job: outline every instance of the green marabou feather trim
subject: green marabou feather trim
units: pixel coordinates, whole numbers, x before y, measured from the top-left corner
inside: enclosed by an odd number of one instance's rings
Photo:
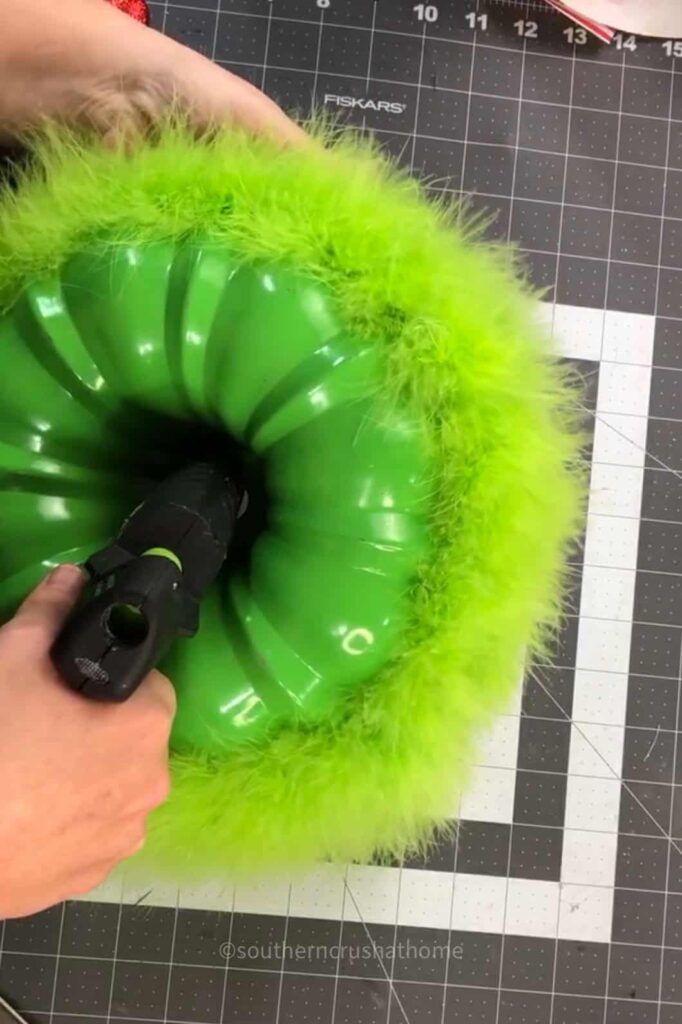
[[[372,146],[346,135],[288,152],[228,131],[202,142],[169,123],[155,142],[120,151],[53,130],[38,147],[33,167],[0,208],[0,299],[7,307],[26,282],[56,268],[85,244],[121,245],[197,233],[223,241],[246,261],[278,260],[304,270],[329,286],[354,333],[377,339],[385,351],[386,389],[395,401],[410,402],[427,428],[437,469],[432,517],[433,554],[414,593],[410,630],[399,658],[354,699],[343,717],[315,728],[285,730],[263,744],[212,759],[200,754],[174,756],[172,799],[153,816],[146,857],[185,876],[230,871],[237,875],[306,866],[323,858],[365,860],[375,853],[397,856],[426,840],[433,826],[451,817],[475,736],[510,697],[519,678],[524,651],[540,657],[559,618],[562,568],[567,544],[576,531],[584,489],[578,466],[579,437],[573,421],[575,399],[534,322],[534,296],[518,283],[509,250],[477,242],[472,231],[457,226],[457,212],[426,201],[417,184],[383,160]]]

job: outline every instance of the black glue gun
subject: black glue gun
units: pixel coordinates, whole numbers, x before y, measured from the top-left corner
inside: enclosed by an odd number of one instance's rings
[[[114,542],[89,557],[84,567],[90,577],[82,596],[51,649],[52,662],[67,684],[92,699],[121,702],[129,697],[177,637],[192,637],[198,629],[200,601],[209,585],[213,582],[224,563],[244,495],[234,482],[209,463],[195,463],[164,480],[127,518]]]

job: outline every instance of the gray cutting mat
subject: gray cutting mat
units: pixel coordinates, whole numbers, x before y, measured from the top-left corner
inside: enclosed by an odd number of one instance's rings
[[[472,193],[475,206],[495,213],[489,234],[518,242],[533,280],[548,289],[542,315],[563,355],[578,362],[590,384],[592,488],[583,555],[577,564],[574,604],[552,666],[535,666],[516,702],[483,740],[471,791],[452,798],[463,824],[458,841],[439,841],[426,861],[393,867],[325,868],[302,880],[279,880],[249,889],[224,883],[191,891],[115,880],[89,902],[73,903],[21,922],[7,922],[0,934],[0,990],[36,1022],[200,1022],[254,1024],[679,1024],[682,1013],[682,751],[678,752],[682,634],[682,64],[682,45],[621,35],[606,48],[538,3],[387,0],[191,0],[153,4],[154,24],[256,83],[289,107],[306,114],[314,103],[368,127],[413,172],[428,175],[433,189]]]

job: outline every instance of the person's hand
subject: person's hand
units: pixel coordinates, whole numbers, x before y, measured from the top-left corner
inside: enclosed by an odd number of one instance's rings
[[[119,114],[129,115],[131,111],[142,120],[153,121],[164,104],[177,103],[199,128],[230,122],[252,132],[268,135],[287,145],[304,141],[307,135],[271,100],[252,85],[163,34],[145,26],[101,0],[2,0],[2,32],[0,36],[0,134],[10,137],[38,125],[45,117],[85,120],[107,132]]]
[[[104,879],[116,864],[143,846],[146,819],[151,810],[164,801],[169,793],[168,739],[175,708],[175,692],[166,678],[154,671],[127,702],[120,704],[97,704],[68,689],[55,672],[47,653],[82,585],[83,577],[78,567],[66,565],[54,570],[26,600],[14,618],[0,630],[0,918],[22,916],[89,891]]]

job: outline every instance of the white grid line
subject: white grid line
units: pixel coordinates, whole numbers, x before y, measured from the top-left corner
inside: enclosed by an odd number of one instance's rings
[[[112,1020],[113,1002],[115,987],[117,967],[118,962],[117,957],[119,946],[123,908],[122,902],[119,902],[118,911],[114,941],[114,947],[112,959],[112,970],[109,995],[106,1016],[107,1024],[109,1024]]]
[[[478,20],[476,19],[473,31],[472,40],[472,45],[468,84],[469,90],[467,96],[465,118],[463,147],[462,162],[460,177],[459,193],[464,192],[464,183],[465,177],[468,146],[468,140],[471,110],[471,90],[473,86],[476,56],[476,47],[478,32]],[[475,14],[478,15],[480,4],[479,0],[476,0],[475,9]]]
[[[273,17],[273,8],[271,3],[270,5],[267,17],[266,37],[265,40],[261,79],[261,89],[265,89],[266,78],[268,67],[268,60],[270,40]]]
[[[395,958],[391,958],[390,971],[385,972],[388,974],[389,994],[387,1005],[387,1010],[385,1024],[391,1024],[392,1010],[392,1004],[394,997],[405,1024],[410,1024],[402,1003],[395,992],[394,986],[395,982]],[[393,941],[394,947],[397,943],[399,922],[400,899],[402,880],[402,867],[398,867],[398,884],[396,902],[396,913],[393,934]],[[360,908],[355,900],[353,900],[356,910],[360,915]],[[366,931],[368,926],[362,920]],[[384,963],[383,958],[380,958],[380,963]]]
[[[60,913],[59,932],[55,962],[54,975],[52,988],[50,1012],[50,1016],[53,1017],[56,1009],[57,990],[59,977],[59,971],[61,959],[61,949],[66,909],[66,904],[62,904]]]
[[[610,212],[610,208],[605,206],[594,206],[571,202],[566,204],[581,210],[605,213]],[[657,215],[627,210],[617,207],[613,213],[636,217],[645,217],[652,220],[658,220]],[[517,202],[539,203],[552,206],[560,206],[561,202],[557,200],[544,200],[523,196],[517,197]],[[473,194],[479,197],[508,200],[510,196],[500,193],[493,193],[477,190]],[[459,195],[463,190],[439,186],[431,190],[435,192],[444,192]],[[656,313],[658,319],[668,319],[682,322],[682,318],[668,316]],[[682,217],[666,216],[666,221],[681,222]],[[656,264],[638,264],[633,264],[653,269]],[[547,255],[556,255],[558,251],[548,250]],[[590,257],[577,256],[581,259],[590,259]],[[566,256],[576,256],[572,253],[565,253]],[[474,145],[493,145],[491,144],[477,143]],[[673,267],[668,269],[678,270],[681,268]],[[398,132],[392,132],[389,134],[403,134]],[[615,263],[621,263],[621,260],[614,260]],[[604,258],[600,262],[607,262]],[[598,256],[591,259],[600,259]],[[380,131],[375,134],[382,135]]]
[[[425,37],[426,23],[424,20],[422,30],[421,37],[419,67],[419,84],[417,88],[412,136],[411,154],[410,161],[410,171],[414,174],[415,151],[419,119],[422,91],[421,82],[423,71],[425,44]]]
[[[674,784],[677,764],[679,726],[680,722],[680,698],[682,690],[682,638],[680,644],[678,680],[675,721],[677,728],[674,733],[671,777],[673,784],[670,789],[670,796],[668,826],[671,833],[673,828],[673,813],[676,788]],[[671,143],[672,125],[669,119],[666,142],[666,168],[664,172],[663,193],[659,239],[659,268],[657,272],[655,300],[654,308],[657,310],[660,287],[660,265],[662,260],[665,222],[665,211],[668,173],[667,169]],[[670,879],[673,848],[671,843],[667,850],[666,873],[663,920],[661,937],[663,946],[665,946],[668,919]],[[664,982],[665,954],[661,950],[661,957],[658,993],[657,1024],[661,1023],[661,1014]],[[668,109],[669,118],[672,112],[674,95],[674,80],[671,80],[669,92]]]
[[[209,965],[196,961],[174,960],[149,960],[141,961],[159,967],[191,969],[200,968],[216,970],[214,963]],[[635,948],[682,950],[682,945],[664,945],[642,941],[619,940],[614,945]],[[111,959],[103,956],[80,954],[67,954],[59,956],[63,962],[92,962],[104,964],[111,963]],[[280,975],[281,967],[265,968],[256,964],[240,966],[231,965],[229,971],[234,973],[249,972]],[[28,951],[23,949],[19,951],[7,950],[7,955],[15,955],[23,957],[51,960],[57,958],[58,953]],[[644,895],[662,895],[665,890],[619,886],[623,891]],[[298,971],[288,968],[284,973],[294,975],[332,978],[330,973],[318,973],[311,971]],[[423,980],[418,981],[400,977],[399,984],[431,984],[435,987],[442,987],[445,983],[441,981],[428,983]],[[482,987],[489,991],[489,987],[472,985],[468,982],[447,982],[447,988],[454,989],[465,987]],[[339,979],[362,980],[365,975],[345,973],[339,975]],[[121,959],[119,963],[134,966],[141,964],[139,960]],[[637,833],[630,834],[632,838],[643,839],[652,838],[652,836]],[[612,887],[596,883],[591,888],[602,889],[610,891]],[[578,994],[566,989],[559,989],[557,994],[568,995]],[[478,932],[461,929],[452,929],[476,936]],[[442,931],[444,936],[448,933],[446,929],[432,929],[438,932]],[[482,880],[493,876],[475,876]],[[71,1015],[71,1011],[63,1011],[67,1017]],[[670,1002],[675,1005],[675,1001],[664,1000],[664,1004]],[[559,939],[559,943],[573,941]],[[675,897],[682,894],[674,892]],[[558,887],[559,883],[551,883]],[[334,919],[332,923],[336,923],[338,919]],[[655,838],[661,838],[659,833]],[[115,1013],[111,1019],[116,1019]],[[153,1018],[158,1023],[159,1018]],[[313,947],[317,944],[311,943]]]
[[[677,729],[674,734],[673,743],[673,782],[675,782],[675,773],[677,766],[677,757],[680,720],[680,695],[682,691],[682,639],[680,645],[680,663],[678,676],[677,703],[675,718]],[[664,914],[662,938],[663,945],[666,946],[666,933],[668,925],[670,882],[673,849],[672,844],[668,848],[668,856],[666,866],[666,890],[664,898]],[[666,169],[664,177],[664,199],[660,213],[660,229],[658,249],[658,264],[662,261],[666,218],[666,195],[668,180],[668,160],[666,160]],[[660,953],[660,972],[658,978],[658,1006],[656,1012],[656,1024],[660,1024],[660,1015],[664,991],[664,978],[666,963],[666,955],[663,949]],[[673,830],[673,814],[675,803],[676,786],[672,784],[670,794],[669,830]],[[660,285],[660,269],[656,275],[656,288],[654,309],[658,308],[658,293]],[[672,128],[669,121],[668,128],[668,137],[666,141],[666,154],[670,154]],[[674,90],[671,82],[668,110],[669,115],[672,115]]]
[[[313,112],[313,108],[316,101],[322,43],[324,26],[325,9],[320,7],[318,33],[312,93],[311,98],[311,115]]]
[[[570,135],[571,131],[573,112],[573,100],[575,76],[575,59],[572,60],[569,90],[567,125],[566,129],[564,163],[560,207],[557,243],[559,248],[563,232],[566,203],[566,196],[568,176]],[[557,292],[559,275],[559,253],[557,249],[553,293],[555,297]],[[552,306],[552,329],[554,329],[556,310],[556,305]]]
[[[612,263],[615,216],[619,168],[616,167],[614,175],[608,243],[608,259],[606,267],[606,275],[604,289],[604,314],[602,318],[602,325],[600,355],[600,361],[603,356],[604,339],[606,326],[606,310],[608,299]],[[625,79],[625,50],[622,50],[621,69],[619,92],[619,109],[622,107]],[[616,153],[619,153],[622,117],[619,112],[617,124]],[[608,964],[607,966],[607,990],[608,988]]]
[[[229,979],[230,964],[229,955],[225,957],[225,962],[223,984],[221,998],[220,1017],[220,1021],[223,1021],[225,1017],[226,1004]],[[229,913],[230,917],[228,932],[228,953],[231,947],[234,921],[234,912],[235,894],[233,889],[232,902],[232,906]]]
[[[282,997],[284,982],[285,970],[285,965],[286,959],[283,954],[279,974],[279,983],[275,1024],[279,1024],[282,1004]],[[283,940],[283,944],[286,945],[290,918],[291,894],[291,886],[290,884],[287,899],[287,907],[285,917]]]
[[[371,70],[374,51],[375,37],[376,13],[377,7],[376,3],[372,3],[372,18],[370,32],[366,75],[365,78],[365,91],[369,91],[370,83],[372,79]],[[366,116],[363,112],[362,121],[362,131],[366,131],[367,126],[366,121]]]
[[[370,37],[368,57],[367,72],[365,83],[366,90],[369,90],[371,79],[371,70],[376,31],[376,3],[373,3],[372,8],[372,21],[370,29]]]
[[[658,998],[657,1024],[660,1024],[663,994],[665,962],[666,934],[668,920],[671,866],[673,847],[672,842],[667,848],[666,881],[664,895],[664,909],[661,938],[662,943]],[[678,688],[676,706],[676,721],[679,722],[680,714],[680,699],[682,691],[682,640],[680,646],[678,682]],[[674,784],[677,761],[679,729],[674,732],[672,764],[672,775]],[[670,790],[669,817],[669,830],[672,831],[673,825],[673,817],[676,788],[673,783]]]
[[[170,963],[172,964],[174,960],[174,956],[178,921],[179,890],[177,891],[173,919],[170,955]],[[164,1014],[164,1018],[168,1018],[172,982],[173,978],[172,968],[169,968],[168,975],[165,998]]]
[[[446,1024],[445,1017],[446,1010],[452,945],[453,921],[455,906],[455,884],[459,845],[459,830],[455,836],[455,841],[453,855],[452,883],[450,901],[449,918],[447,936],[447,951],[448,951],[444,981],[443,1003],[441,1017],[441,1024]],[[461,814],[459,814],[457,819],[461,820]]]
[[[557,242],[559,249],[563,233],[566,204],[566,196],[568,176],[570,142],[574,107],[573,103],[576,65],[574,48],[572,56],[569,89],[564,162],[560,208]],[[552,988],[550,1006],[550,1022],[554,1017],[556,982],[558,966],[558,959],[560,920],[560,910],[556,917],[556,925],[553,960]],[[554,297],[556,297],[558,287],[560,264],[557,251],[553,290]],[[565,836],[562,840],[562,849],[560,869],[560,878],[563,870],[563,863]],[[564,799],[564,829],[566,813],[566,801],[568,793],[568,779]],[[552,306],[552,329],[554,329],[556,310],[556,305]],[[568,757],[570,758],[571,733],[569,739]],[[573,675],[573,685],[575,689],[575,669]],[[581,556],[584,563],[585,551]]]
[[[512,861],[514,838],[514,822],[512,814],[512,821],[510,825],[509,844],[508,848],[502,932],[500,952],[500,963],[498,979],[498,989],[495,1019],[495,1024],[500,1024],[500,1016],[502,1005],[502,987],[505,953],[505,942],[509,903],[509,884],[512,871]],[[511,195],[507,236],[507,242],[511,241],[511,229],[512,223],[514,190],[518,160],[521,126],[522,105],[519,100],[516,124],[512,176],[510,191]],[[524,36],[522,51],[519,87],[519,96],[523,96],[526,49],[526,40]],[[555,962],[556,960],[556,946],[555,948]]]
[[[503,988],[503,994],[540,995],[548,995],[548,989],[534,989],[525,988]],[[635,997],[626,999],[622,997],[609,997],[613,1000],[625,1002],[629,1005],[656,1006],[656,1000],[646,1000]],[[442,982],[433,982],[423,981],[417,982],[406,979],[401,979],[399,984],[409,986],[423,986],[434,989],[443,987]],[[581,1000],[594,1000],[595,996],[589,993],[572,992],[561,990],[558,995],[567,996]],[[329,975],[304,972],[287,971],[288,975],[295,976],[299,978],[329,978]],[[483,986],[472,984],[463,985],[457,984],[450,984],[447,990],[470,989],[490,991]],[[189,1020],[181,1018],[167,1018],[164,1024],[197,1024],[196,1018]],[[92,1014],[74,1013],[64,1013],[65,1017],[80,1020],[92,1020]],[[162,1024],[157,1017],[142,1018],[135,1019],[147,1021],[151,1024]],[[130,1020],[129,1016],[121,1017],[114,1015],[111,1020],[124,1022]],[[682,1006],[682,1002],[665,1001],[664,1005],[673,1007]],[[24,1012],[31,1014],[44,1014],[44,1011],[32,1009]],[[264,970],[254,972],[266,975],[277,972]],[[343,975],[353,980],[363,980],[363,978]],[[647,946],[651,949],[659,949],[664,948],[659,946]],[[373,981],[380,981],[383,979],[371,977]]]
[[[329,1024],[335,1024],[336,1020],[337,1001],[340,976],[341,960],[340,954],[336,961],[336,965],[334,975],[334,986],[330,1021]],[[345,917],[345,910],[346,888],[344,887],[343,897],[340,915],[339,916],[339,925],[338,942],[340,947],[343,940],[343,932]]]
[[[496,772],[528,774],[551,777],[561,779],[569,775],[568,771],[534,767],[530,768],[475,762],[473,767],[493,768]],[[679,785],[679,783],[638,777],[626,774],[622,781],[630,783],[644,783],[655,788],[666,788]],[[653,733],[657,731],[654,727],[638,727],[637,726],[605,726],[611,731],[617,729],[622,731]],[[527,715],[523,713],[522,720],[543,721],[550,723],[564,722],[566,718],[556,717],[542,719],[537,716]],[[599,834],[611,831],[592,828],[588,829],[566,826],[564,830],[590,831]],[[536,828],[545,827],[549,829],[555,829],[561,826],[553,825],[542,826],[539,822],[525,822],[517,821],[516,824],[531,824]],[[589,772],[570,771],[575,777],[594,778]],[[580,719],[570,719],[575,725],[592,724],[600,727],[603,723],[586,723]],[[659,734],[670,733],[674,731],[659,729]],[[671,676],[668,681],[676,681],[677,676]],[[651,834],[660,836],[660,832]],[[464,820],[479,820],[468,818]]]

